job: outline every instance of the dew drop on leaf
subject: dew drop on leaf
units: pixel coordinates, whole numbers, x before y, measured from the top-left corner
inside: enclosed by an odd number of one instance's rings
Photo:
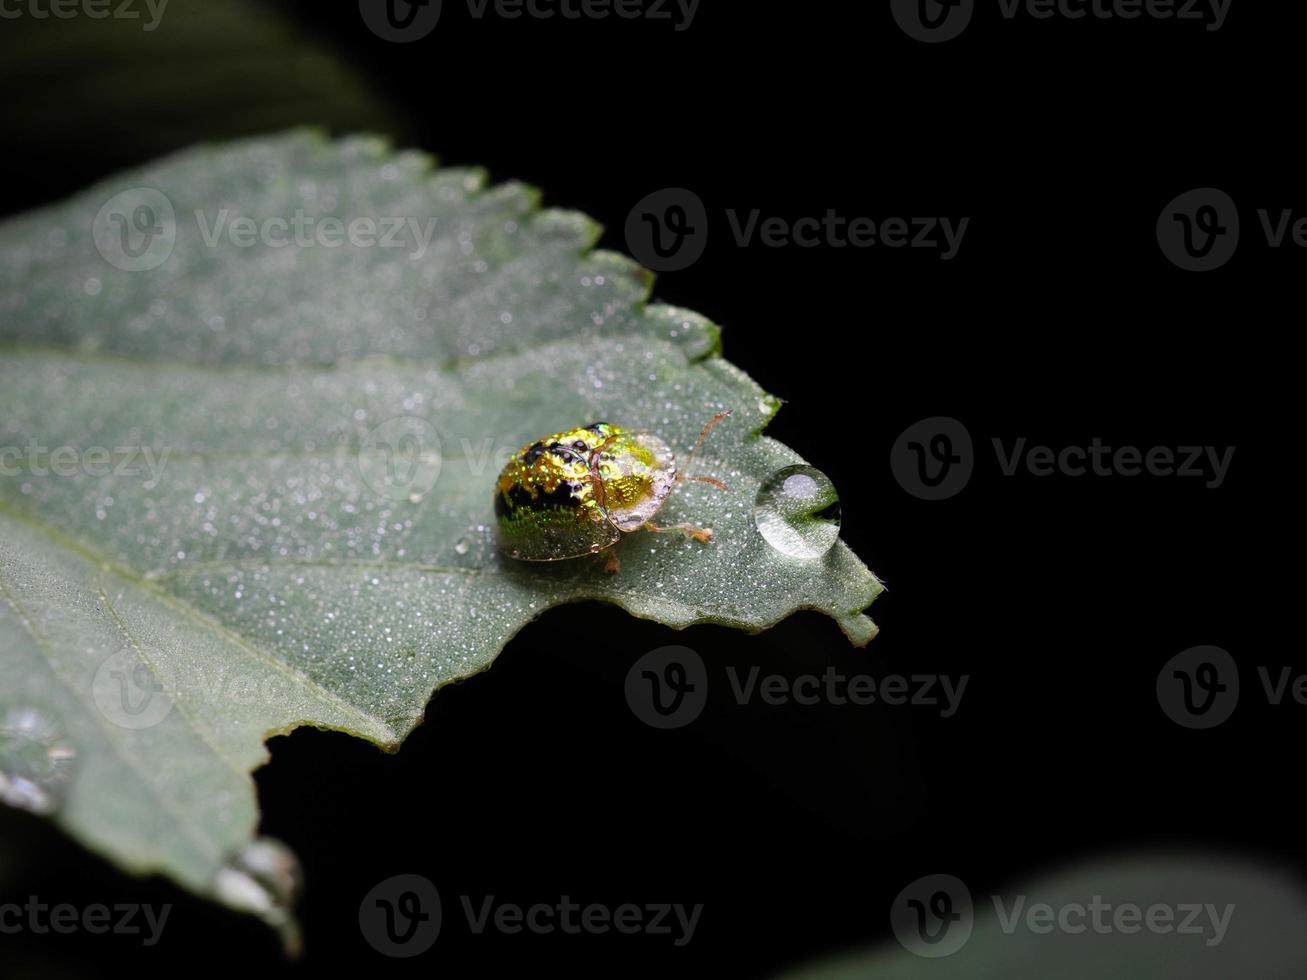
[[[61,736],[58,727],[50,718],[35,708],[26,706],[13,706],[0,711],[0,803],[42,815],[52,814],[59,809],[76,760],[76,749]]]
[[[805,465],[793,465],[777,471],[762,483],[756,498],[754,512],[755,522],[764,539],[776,550],[791,557],[808,560],[819,558],[829,552],[838,539],[840,526],[840,509],[838,496],[832,483],[825,474],[813,467]]]
[[[233,856],[218,872],[214,882],[214,892],[219,899],[230,907],[259,916],[280,933],[287,951],[292,955],[298,952],[300,941],[298,929],[292,912],[302,888],[302,871],[298,858],[286,845],[272,838],[260,837],[252,841]]]

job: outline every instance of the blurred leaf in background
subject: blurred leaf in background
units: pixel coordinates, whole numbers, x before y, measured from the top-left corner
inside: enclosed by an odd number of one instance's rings
[[[202,141],[215,141],[302,125],[318,125],[334,132],[368,130],[405,142],[413,133],[401,113],[380,98],[362,72],[345,63],[324,42],[278,12],[273,5],[244,0],[169,0],[154,11],[142,0],[127,7],[138,17],[33,16],[25,5],[15,7],[21,14],[0,22],[0,122],[8,151],[2,165],[10,180],[0,193],[5,212],[57,197],[108,173]]]
[[[993,892],[970,892],[960,880],[939,874],[908,885],[886,915],[900,941],[786,973],[781,980],[1012,980],[1016,978],[1057,978],[1061,980],[1229,980],[1236,978],[1284,980],[1307,977],[1307,897],[1298,878],[1258,862],[1201,855],[1139,855],[1107,858],[1028,883],[1017,882]]]

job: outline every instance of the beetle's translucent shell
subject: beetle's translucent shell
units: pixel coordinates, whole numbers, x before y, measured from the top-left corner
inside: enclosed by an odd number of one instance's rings
[[[616,543],[623,532],[636,531],[655,515],[670,494],[676,481],[676,460],[671,448],[658,436],[645,432],[631,432],[606,422],[549,435],[517,451],[500,473],[495,492],[496,531],[500,547],[511,557],[529,561],[554,561],[600,552]]]

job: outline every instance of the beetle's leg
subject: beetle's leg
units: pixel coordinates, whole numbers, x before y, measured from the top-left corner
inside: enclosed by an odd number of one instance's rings
[[[703,428],[696,442],[687,457],[684,468],[677,473],[676,482],[688,481],[708,483],[722,490],[728,490],[727,486],[722,482],[709,477],[691,476],[687,474],[695,455],[702,445],[710,431],[722,420],[732,414],[732,410],[725,410],[714,415]]]
[[[704,543],[712,542],[714,534],[711,529],[701,528],[686,524],[666,526],[658,526],[647,522],[641,525],[641,529],[660,533],[673,531],[681,533],[688,537]]]

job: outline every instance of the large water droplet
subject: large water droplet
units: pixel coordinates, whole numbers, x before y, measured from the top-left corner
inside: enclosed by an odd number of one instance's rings
[[[300,947],[300,934],[292,910],[302,888],[302,871],[297,857],[286,845],[274,839],[263,837],[250,842],[220,869],[214,881],[214,892],[219,899],[230,907],[257,915],[280,932],[287,954],[296,955]]]
[[[35,707],[13,706],[0,712],[0,802],[13,807],[44,815],[54,813],[61,804],[71,777],[76,758],[75,747],[61,736],[58,726]]]
[[[810,466],[801,464],[786,467],[774,473],[761,485],[755,501],[755,522],[764,539],[776,550],[789,556],[804,559],[814,559],[825,555],[838,540],[840,525],[840,509],[838,497],[833,484],[822,472]]]
[[[466,538],[459,538],[454,546],[455,552],[460,556],[465,555],[470,551],[471,545],[470,541]]]

